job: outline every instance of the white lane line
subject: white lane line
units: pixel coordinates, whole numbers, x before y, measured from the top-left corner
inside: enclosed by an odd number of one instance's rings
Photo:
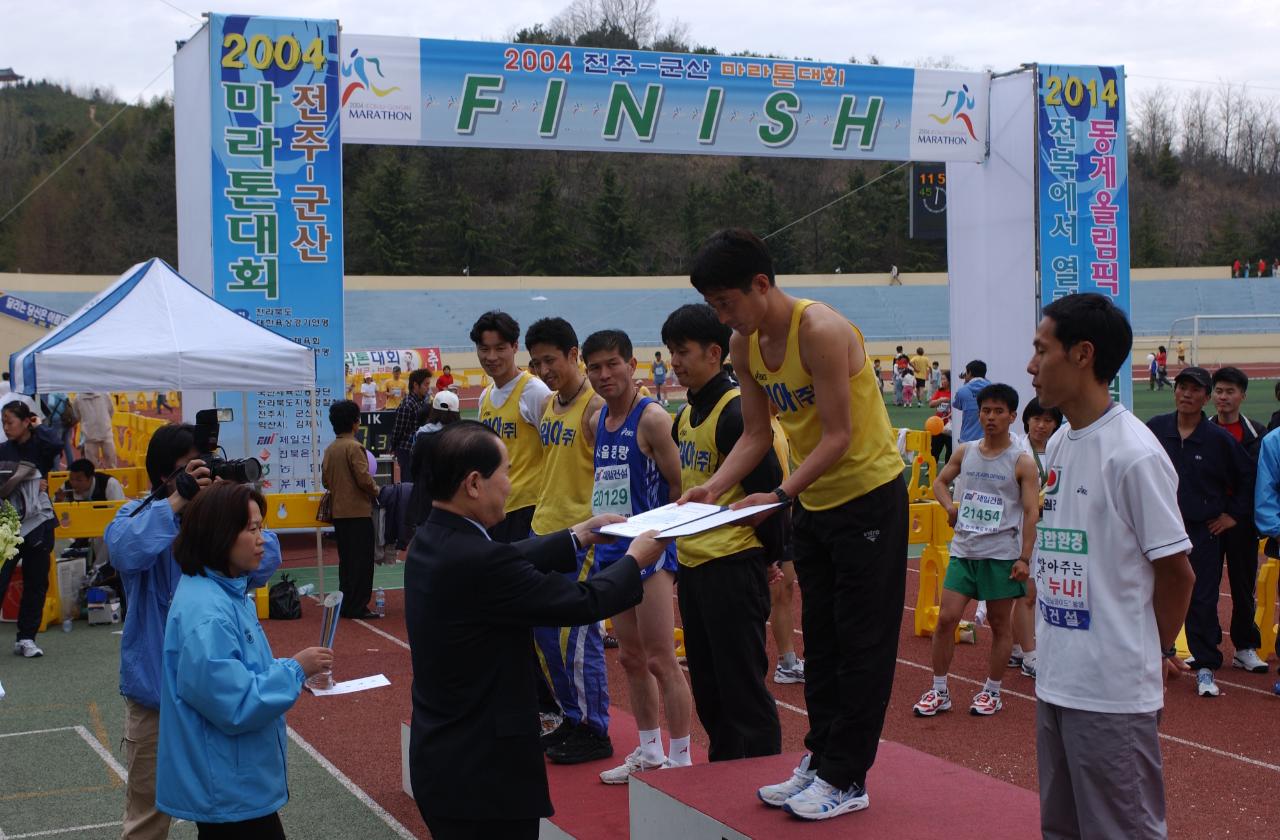
[[[15,737],[22,736],[43,734],[74,730],[73,726],[60,727],[34,730],[5,733],[0,733],[0,738]]]
[[[118,827],[122,825],[121,821],[110,822],[57,829],[51,829],[22,834],[10,835],[0,834],[0,840],[23,840],[27,838],[48,837],[68,833]]]
[[[126,770],[117,760],[112,753],[95,738],[85,726],[77,725],[72,728],[110,768],[124,782],[128,782],[128,774]]]
[[[1280,765],[1273,764],[1236,753],[1223,750],[1207,745],[1181,738],[1161,732],[1159,737],[1168,741],[1262,768],[1280,772]],[[1036,702],[1036,697],[1002,687],[1001,695],[1015,697],[1029,701]],[[896,662],[903,665],[932,673],[932,667],[919,664],[899,657]],[[947,678],[981,687],[984,682],[949,673]]]
[[[415,835],[411,832],[310,744],[291,727],[287,727],[287,732],[290,738],[345,788],[368,808],[403,840],[416,840]]]
[[[351,619],[354,623],[362,626],[380,636],[394,643],[407,650],[411,649],[408,643],[380,629],[361,619]]]
[[[775,704],[778,706],[799,714],[808,717],[807,711],[804,709],[784,702],[775,698]]]

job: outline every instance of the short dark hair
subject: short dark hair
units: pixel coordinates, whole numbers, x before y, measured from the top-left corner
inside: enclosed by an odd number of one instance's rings
[[[976,397],[976,402],[980,409],[984,402],[991,401],[1004,403],[1010,412],[1016,412],[1019,404],[1019,394],[1012,386],[1002,383],[993,383],[981,388]]]
[[[923,355],[924,353],[924,349],[925,348],[917,346],[916,351],[917,355]]]
[[[1027,404],[1022,414],[1024,432],[1029,431],[1029,420],[1038,416],[1047,415],[1051,416],[1055,423],[1056,427],[1060,428],[1064,421],[1064,416],[1060,409],[1055,407],[1050,409],[1044,408],[1037,397],[1033,397],[1031,401]]]
[[[525,333],[525,341],[526,349],[531,350],[535,344],[545,344],[556,348],[567,355],[570,349],[578,347],[578,339],[575,331],[568,321],[560,317],[547,317],[534,322]]]
[[[353,400],[339,400],[330,405],[328,413],[330,422],[335,434],[345,434],[353,431],[360,418],[360,408]]]
[[[81,474],[91,478],[95,475],[95,468],[93,462],[86,458],[81,458],[71,462],[68,466],[68,472]]]
[[[189,455],[196,447],[196,428],[189,424],[170,424],[159,428],[153,434],[149,442],[145,459],[145,467],[153,489],[160,488],[175,470],[179,459]]]
[[[750,291],[753,277],[762,274],[768,277],[770,285],[777,285],[771,256],[765,243],[751,231],[740,228],[726,228],[714,233],[704,241],[693,261],[690,275],[691,283],[698,292],[703,294],[724,290]]]
[[[477,470],[485,479],[491,477],[501,464],[501,452],[496,443],[501,439],[489,426],[474,420],[462,420],[446,426],[432,437],[432,461],[429,491],[433,501],[447,501],[453,498],[467,475]]]
[[[1247,375],[1237,367],[1231,366],[1224,366],[1215,371],[1212,376],[1212,382],[1215,386],[1221,382],[1237,386],[1243,392],[1247,392],[1249,379]]]
[[[966,366],[965,371],[969,376],[976,378],[984,378],[987,373],[987,366],[985,362],[979,359],[971,360]]]
[[[0,412],[6,411],[12,413],[18,420],[27,420],[36,415],[28,404],[20,400],[14,399],[0,407]]]
[[[680,342],[693,341],[704,347],[714,344],[721,348],[722,360],[728,360],[731,329],[720,322],[712,307],[704,303],[683,305],[672,312],[665,321],[661,329],[661,341],[669,348]]]
[[[507,313],[497,310],[490,310],[479,317],[472,327],[469,336],[471,341],[475,344],[480,344],[484,331],[495,331],[505,343],[518,344],[520,329],[518,322]]]
[[[1078,293],[1059,298],[1043,308],[1042,315],[1053,320],[1055,337],[1066,351],[1085,340],[1094,346],[1093,376],[1100,383],[1110,383],[1122,366],[1131,351],[1133,334],[1128,318],[1108,297],[1095,293]]]
[[[411,389],[430,379],[434,373],[428,368],[424,367],[414,370],[410,375],[408,381]]]
[[[592,333],[582,344],[582,357],[585,362],[592,354],[605,351],[616,351],[626,362],[633,358],[633,346],[628,334],[621,330],[609,329]]]
[[[395,372],[401,372],[401,367],[398,365],[393,365],[392,371]]]
[[[206,567],[225,575],[229,572],[229,556],[232,547],[249,522],[248,503],[254,501],[265,518],[266,500],[252,485],[233,482],[219,482],[203,489],[184,509],[179,532],[173,547],[174,556],[184,575],[204,576]]]

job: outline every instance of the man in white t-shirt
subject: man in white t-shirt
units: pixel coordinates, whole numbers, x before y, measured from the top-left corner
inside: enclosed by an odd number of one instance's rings
[[[1131,352],[1132,332],[1125,316],[1106,296],[1076,293],[1044,308],[1028,369],[1042,406],[1061,409],[1068,422],[1050,439],[1045,456],[1047,471],[1044,508],[1038,531],[1035,577],[1038,604],[1037,741],[1042,831],[1044,838],[1164,838],[1167,834],[1163,777],[1157,727],[1164,696],[1163,679],[1179,669],[1174,642],[1189,604],[1194,578],[1187,555],[1191,548],[1176,502],[1177,476],[1161,445],[1141,421],[1111,399],[1109,385]]]

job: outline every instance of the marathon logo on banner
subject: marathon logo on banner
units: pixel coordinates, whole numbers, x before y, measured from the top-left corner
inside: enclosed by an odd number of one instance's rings
[[[62,313],[19,298],[7,293],[0,292],[0,312],[11,317],[40,327],[49,328],[57,327],[66,320],[68,316]]]

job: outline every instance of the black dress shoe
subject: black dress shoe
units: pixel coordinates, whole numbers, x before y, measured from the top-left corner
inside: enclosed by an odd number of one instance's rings
[[[373,620],[380,619],[382,616],[371,610],[366,610],[357,616],[357,618],[367,620]]]
[[[608,735],[598,735],[585,725],[578,725],[562,743],[545,750],[549,760],[557,764],[579,764],[610,757],[614,754],[612,744]]]
[[[562,721],[555,729],[540,736],[541,745],[544,751],[561,744],[571,735],[574,730],[574,724],[568,718],[564,718]]]

